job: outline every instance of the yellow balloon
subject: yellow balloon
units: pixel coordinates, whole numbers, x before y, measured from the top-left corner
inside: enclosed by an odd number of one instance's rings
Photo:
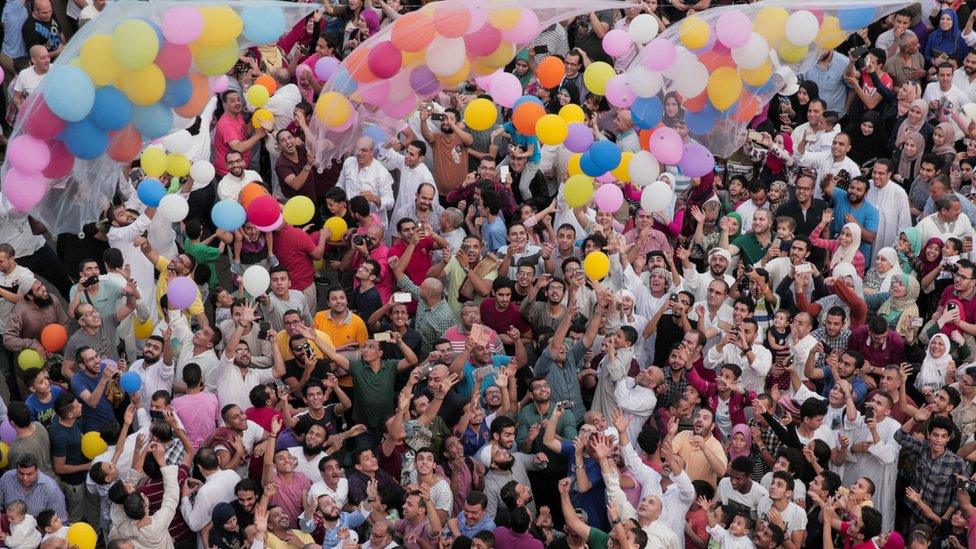
[[[216,46],[224,44],[229,41],[234,41],[241,33],[243,29],[243,22],[232,8],[225,6],[216,6],[212,7],[199,7],[203,20],[203,30],[194,44],[205,46]]]
[[[785,8],[776,6],[768,6],[761,9],[757,14],[753,22],[753,31],[765,38],[771,47],[775,47],[780,40],[785,37],[785,26],[786,22],[789,17],[789,13]]]
[[[535,129],[536,134],[539,140],[542,144],[555,146],[564,142],[568,134],[568,124],[563,118],[556,114],[548,114],[543,116],[536,122]]]
[[[815,45],[824,50],[832,50],[841,44],[846,38],[848,33],[842,30],[838,18],[833,16],[825,16],[822,23],[819,31],[814,41]]]
[[[191,45],[191,52],[196,66],[200,73],[206,76],[218,76],[226,74],[235,64],[238,60],[240,54],[238,44],[236,40],[232,40],[216,45]]]
[[[21,351],[18,356],[18,364],[22,370],[26,371],[43,367],[44,363],[44,360],[36,350],[28,348]]]
[[[567,104],[560,109],[558,115],[564,119],[567,123],[580,122],[585,122],[585,114],[581,106],[574,104]]]
[[[154,325],[151,318],[141,321],[136,317],[133,324],[135,339],[143,340],[147,339],[153,333]]]
[[[75,522],[69,527],[67,532],[66,539],[69,545],[77,546],[80,549],[94,549],[97,541],[97,535],[94,529],[89,524],[82,522]]]
[[[616,74],[612,66],[602,61],[598,61],[590,64],[585,70],[583,78],[585,86],[589,92],[598,95],[605,95],[607,81]]]
[[[165,76],[159,67],[153,63],[142,68],[134,70],[122,69],[118,77],[116,86],[137,106],[148,106],[157,103],[164,95],[166,84]]]
[[[573,153],[570,157],[567,164],[567,171],[570,177],[571,176],[579,175],[583,174],[580,164],[582,153]]]
[[[313,266],[316,272],[320,271],[324,268],[325,264],[325,262],[322,258],[318,260],[314,260],[313,262]]]
[[[485,66],[493,70],[486,72],[487,74],[507,65],[514,57],[515,53],[515,47],[511,42],[502,41],[493,53],[477,59]]]
[[[140,162],[142,169],[148,176],[157,178],[166,172],[168,161],[165,151],[158,147],[149,147],[143,151]]]
[[[459,85],[468,79],[471,73],[471,64],[469,60],[465,59],[460,69],[453,74],[444,76],[439,75],[435,75],[439,82],[445,87],[451,87]]]
[[[338,128],[347,122],[352,112],[352,106],[346,97],[334,91],[330,91],[321,95],[317,101],[315,107],[315,113],[319,120],[329,128]]]
[[[264,86],[260,84],[254,84],[247,89],[246,93],[246,97],[249,104],[257,108],[262,107],[267,103],[270,97],[269,90]]]
[[[98,431],[90,431],[83,435],[81,443],[81,449],[84,456],[89,459],[93,459],[107,450],[107,445],[100,435]]]
[[[574,208],[586,205],[591,199],[595,191],[593,187],[593,178],[584,174],[581,174],[572,176],[565,182],[564,195],[566,202],[569,207]]]
[[[724,111],[733,105],[741,93],[742,87],[742,81],[736,70],[730,67],[720,67],[713,72],[710,76],[707,84],[707,88],[708,97],[714,107],[720,111]]]
[[[104,86],[113,83],[118,76],[122,68],[114,56],[112,49],[112,37],[105,34],[97,34],[88,38],[81,47],[79,58],[81,67],[88,75],[96,86]]]
[[[146,21],[139,19],[129,19],[120,23],[115,29],[112,35],[112,50],[116,59],[123,67],[134,70],[139,69],[146,66],[154,60],[160,48],[159,40],[154,29]]]
[[[9,445],[5,442],[0,442],[0,468],[5,468],[9,463]]]
[[[348,229],[348,225],[344,218],[336,216],[333,216],[326,220],[325,225],[331,232],[329,240],[335,242],[340,241]]]
[[[739,69],[739,73],[744,83],[754,87],[758,87],[761,86],[767,82],[771,76],[773,71],[771,61],[767,59],[761,66],[755,69]]]
[[[800,46],[793,44],[786,39],[783,39],[777,49],[779,53],[781,60],[788,63],[798,63],[803,60],[809,51],[809,45]]]
[[[182,154],[169,154],[167,157],[167,165],[166,172],[175,177],[184,177],[188,175],[190,171],[191,165],[190,161]]]
[[[634,155],[634,153],[630,151],[625,151],[621,153],[621,160],[617,167],[612,170],[611,173],[618,181],[626,183],[631,181],[629,170],[629,165]]]
[[[410,52],[402,51],[401,54],[402,55],[401,68],[408,68],[417,66],[424,63],[426,59],[426,49],[422,49],[417,52]]]
[[[464,121],[472,130],[479,131],[483,131],[489,129],[494,125],[497,119],[497,110],[493,102],[485,98],[479,98],[470,102],[466,108],[464,114]]]
[[[304,225],[312,219],[315,209],[314,203],[306,196],[293,196],[285,204],[282,212],[285,222],[291,225],[296,226]]]
[[[690,16],[683,20],[679,28],[679,38],[682,44],[686,47],[693,50],[701,49],[707,45],[711,34],[711,30],[707,22],[697,16]]]
[[[487,19],[490,24],[498,30],[508,30],[516,26],[523,16],[523,10],[520,8],[509,8],[507,9],[494,9],[489,11]]]
[[[610,259],[604,252],[598,251],[592,251],[584,258],[583,265],[583,269],[588,278],[594,281],[598,281],[606,277],[610,269]]]

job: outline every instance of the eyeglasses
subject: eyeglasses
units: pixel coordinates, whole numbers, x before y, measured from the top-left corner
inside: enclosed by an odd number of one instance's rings
[[[371,343],[364,343],[360,344],[359,348],[362,350],[369,349],[377,349],[379,348],[379,344],[375,342]]]
[[[956,272],[953,276],[954,279],[965,280],[974,280],[974,278],[972,277],[967,277],[962,275]]]

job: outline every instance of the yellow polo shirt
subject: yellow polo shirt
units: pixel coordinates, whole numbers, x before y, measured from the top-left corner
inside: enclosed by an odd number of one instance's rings
[[[164,318],[166,318],[165,312],[160,304],[161,298],[167,293],[168,287],[168,281],[166,277],[168,266],[171,260],[159,254],[155,267],[160,273],[159,277],[156,283],[155,294],[156,304]],[[204,313],[204,308],[200,292],[197,290],[193,301],[190,306],[186,309],[185,314],[192,317]]]

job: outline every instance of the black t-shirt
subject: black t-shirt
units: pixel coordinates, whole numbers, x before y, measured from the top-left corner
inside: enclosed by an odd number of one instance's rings
[[[56,18],[52,17],[50,21],[46,22],[40,21],[29,15],[22,29],[22,34],[24,39],[25,45],[28,50],[35,45],[44,45],[49,52],[55,51],[62,45],[61,32],[58,24]]]
[[[674,316],[670,314],[665,314],[659,321],[658,328],[656,334],[654,364],[660,367],[666,366],[671,351],[684,338],[684,332],[681,326],[674,321]]]
[[[568,30],[570,46],[582,49],[593,62],[602,61],[612,63],[611,58],[604,51],[602,45],[602,38],[598,37],[594,31],[588,14],[576,17],[570,25]],[[613,14],[607,10],[595,13],[598,19],[609,26],[608,31],[613,29]]]
[[[317,419],[313,417],[307,412],[303,413],[298,416],[299,418],[308,415],[314,424],[321,425],[327,432],[330,436],[339,432],[342,426],[340,417],[335,412],[338,403],[329,403],[324,406],[324,414],[321,418]]]
[[[300,381],[304,373],[304,367],[299,364],[295,359],[285,360],[285,373],[282,379],[294,378]],[[324,380],[330,371],[329,362],[320,358],[309,378],[314,379]]]

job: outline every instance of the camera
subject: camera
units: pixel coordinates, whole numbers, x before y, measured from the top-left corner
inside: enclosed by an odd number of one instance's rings
[[[93,276],[88,278],[82,283],[83,287],[87,288],[99,283],[99,277],[96,275]]]
[[[269,335],[269,331],[271,328],[270,322],[261,320],[259,323],[259,327],[258,338],[262,340],[267,339]]]
[[[754,269],[753,265],[749,264],[746,264],[743,269],[745,273],[751,273]]]
[[[943,266],[943,270],[946,272],[951,273],[955,273],[957,272],[959,267],[958,264],[954,263],[950,263]]]
[[[307,357],[311,357],[314,356],[314,351],[310,343],[306,342],[307,343],[303,344],[301,348]]]
[[[352,242],[354,246],[362,246],[366,244],[366,241],[364,236],[360,235],[357,235],[352,237]]]
[[[869,50],[867,46],[861,46],[851,50],[850,55],[851,58],[855,59],[854,63],[856,69],[861,70],[865,67],[865,58]]]

